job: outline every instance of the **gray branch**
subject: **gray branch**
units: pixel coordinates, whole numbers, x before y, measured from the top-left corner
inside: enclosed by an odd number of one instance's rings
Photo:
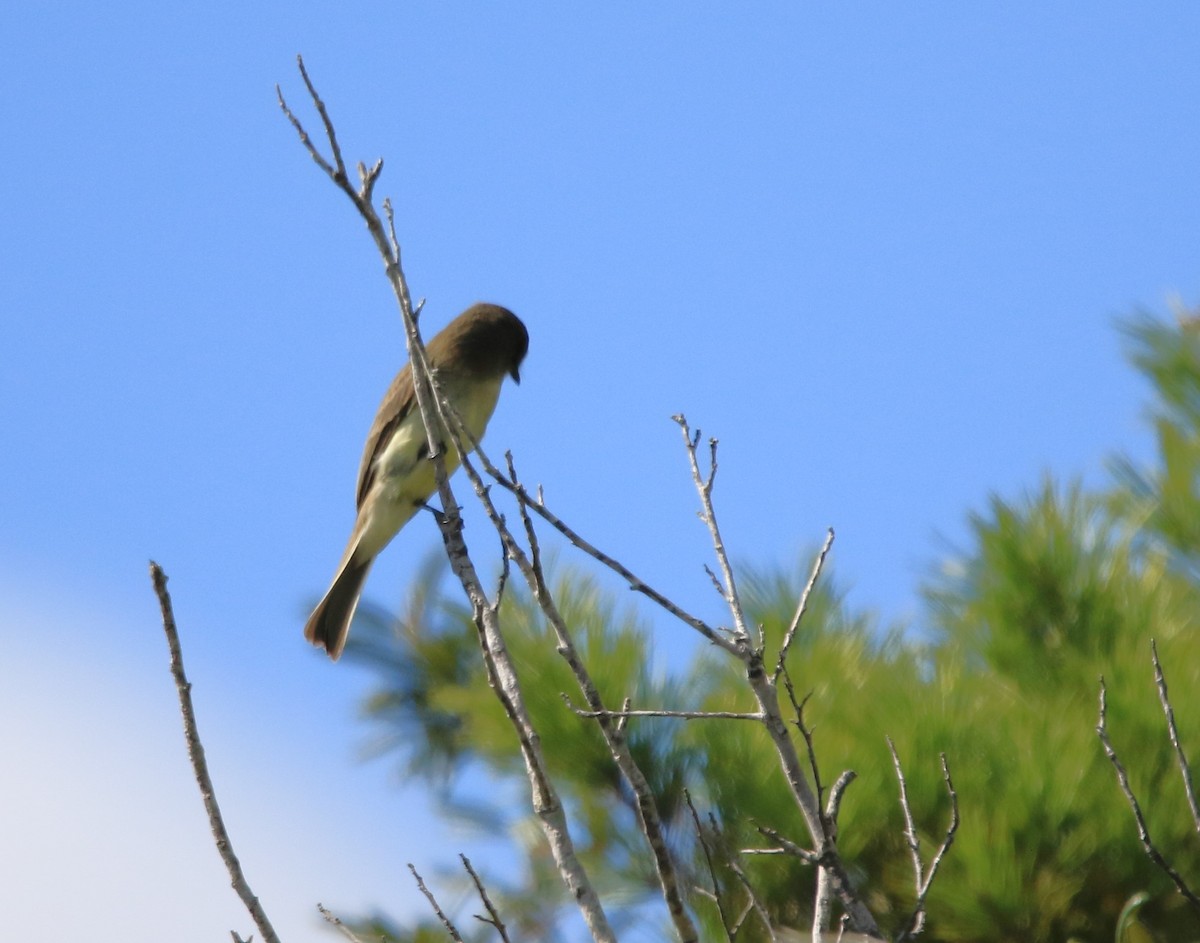
[[[777,680],[784,669],[786,657],[803,617],[807,610],[810,595],[819,577],[826,558],[832,546],[834,538],[834,531],[831,527],[827,533],[827,537],[814,563],[813,569],[800,597],[797,609],[782,641],[775,669],[773,675],[773,679]]]
[[[697,455],[700,433],[693,434],[684,415],[673,417],[680,427],[694,483],[701,501],[701,517],[709,531],[728,592],[727,600],[736,629],[732,645],[724,646],[743,662],[747,680],[763,715],[763,723],[775,749],[786,780],[818,851],[819,867],[828,872],[828,881],[832,892],[848,916],[852,930],[879,937],[878,926],[872,914],[853,888],[849,875],[837,851],[835,838],[826,834],[819,798],[809,781],[783,718],[776,684],[765,668],[762,647],[753,644],[724,543],[721,537],[712,500],[716,469],[716,440],[709,441],[710,470],[707,476],[702,473]]]
[[[408,867],[414,878],[420,891],[426,898],[434,912],[452,940],[456,943],[463,943],[462,938],[454,924],[444,912],[433,894],[426,886],[421,876],[412,863],[408,863]]]
[[[247,909],[265,943],[279,943],[279,939],[258,899],[249,886],[233,848],[218,805],[199,734],[190,693],[191,685],[185,674],[181,648],[169,593],[167,589],[167,577],[159,565],[151,560],[149,565],[152,583],[160,605],[162,621],[170,653],[170,668],[177,690],[184,727],[186,745],[217,849],[230,877],[233,888]]]
[[[905,821],[905,837],[912,859],[916,892],[916,898],[913,911],[897,939],[898,943],[909,940],[923,932],[926,917],[925,902],[937,872],[945,855],[951,846],[959,824],[959,814],[956,789],[954,788],[945,754],[940,755],[941,769],[951,802],[951,818],[943,840],[930,862],[927,872],[920,858],[920,844],[907,794],[907,785],[901,762],[890,735],[886,738],[899,784],[900,802]]]
[[[438,522],[452,570],[459,579],[470,602],[489,682],[517,735],[531,790],[531,804],[546,836],[563,880],[578,906],[593,937],[599,943],[615,943],[615,937],[596,892],[576,854],[565,811],[547,772],[539,737],[529,718],[517,675],[498,627],[497,606],[489,601],[472,562],[462,535],[462,520],[449,482],[435,429],[454,427],[449,423],[438,423],[440,397],[426,359],[396,242],[384,226],[372,202],[373,189],[383,165],[380,160],[369,170],[359,163],[360,186],[357,190],[348,180],[332,121],[298,57],[300,73],[323,123],[334,159],[332,164],[321,156],[277,87],[280,107],[299,135],[302,144],[325,173],[346,194],[364,220],[382,260],[401,313],[407,341],[417,403],[425,427],[443,509]],[[460,448],[464,466],[468,465],[464,449]]]
[[[1190,767],[1180,741],[1173,708],[1170,701],[1165,676],[1158,655],[1156,643],[1152,638],[1151,643],[1152,660],[1156,686],[1167,723],[1169,738],[1174,751],[1183,782],[1186,797],[1196,831],[1200,834],[1200,808],[1198,808]]]
[[[1127,773],[1112,744],[1107,732],[1107,695],[1105,682],[1102,676],[1099,683],[1099,714],[1096,730],[1105,752],[1114,768],[1120,788],[1125,797],[1134,817],[1140,840],[1147,855],[1173,882],[1181,894],[1195,908],[1200,912],[1200,899],[1183,878],[1169,863],[1153,843],[1139,803],[1131,787]]]

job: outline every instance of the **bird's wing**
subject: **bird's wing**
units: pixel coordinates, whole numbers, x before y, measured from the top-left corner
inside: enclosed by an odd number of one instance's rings
[[[356,507],[361,507],[374,481],[376,474],[376,461],[382,451],[388,448],[391,439],[415,407],[415,397],[411,369],[406,365],[396,376],[386,393],[374,420],[366,441],[359,471],[356,495]]]

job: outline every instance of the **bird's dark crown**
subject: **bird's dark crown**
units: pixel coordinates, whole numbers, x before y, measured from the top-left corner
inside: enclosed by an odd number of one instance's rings
[[[453,363],[479,376],[498,376],[508,373],[519,383],[519,368],[528,350],[528,332],[521,320],[511,311],[498,305],[478,302],[462,313],[429,343],[430,359],[436,367],[446,367]]]

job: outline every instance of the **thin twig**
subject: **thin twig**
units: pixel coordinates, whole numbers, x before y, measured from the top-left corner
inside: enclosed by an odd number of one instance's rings
[[[857,773],[853,770],[844,770],[839,776],[830,790],[825,810],[825,816],[832,830],[832,838],[837,836],[837,822],[843,796],[847,788],[857,777]]]
[[[641,709],[637,710],[623,709],[618,711],[610,710],[586,710],[574,705],[566,693],[560,695],[569,708],[578,716],[588,718],[612,718],[655,717],[672,718],[688,720],[703,719],[725,719],[763,721],[762,713],[746,713],[722,711],[697,711]]]
[[[228,872],[234,889],[251,916],[265,943],[279,943],[279,939],[257,897],[252,891],[244,875],[223,821],[207,766],[204,750],[198,731],[191,695],[191,685],[185,674],[182,653],[165,573],[157,563],[151,561],[149,567],[153,586],[159,602],[162,621],[170,653],[170,668],[177,690],[184,727],[187,750],[219,854]]]
[[[809,864],[816,864],[819,858],[817,853],[803,848],[774,829],[766,826],[756,825],[756,830],[765,837],[777,845],[775,849],[742,849],[741,854],[784,854],[799,858]]]
[[[788,652],[807,609],[811,593],[816,584],[834,540],[834,529],[829,527],[825,541],[815,561],[809,578],[801,594],[796,611],[781,644],[777,662],[773,675],[773,680],[777,680],[784,667]]]
[[[651,849],[659,885],[675,931],[682,943],[696,943],[698,932],[687,911],[679,876],[671,855],[655,795],[634,757],[623,732],[627,718],[614,719],[605,706],[597,688],[576,648],[570,632],[550,592],[543,567],[539,541],[526,502],[519,501],[518,506],[530,551],[528,556],[521,550],[492,506],[489,494],[471,467],[469,472],[493,524],[509,544],[509,555],[524,575],[531,592],[555,633],[558,651],[570,668],[590,711],[594,714],[611,756],[634,796],[639,825]],[[511,452],[506,457],[509,475],[514,483],[518,480]]]
[[[728,605],[729,600],[729,596],[725,588],[716,574],[706,563],[703,567],[704,572],[708,576],[713,587],[721,599]]]
[[[764,716],[763,723],[774,746],[787,782],[812,838],[819,847],[818,855],[821,868],[828,871],[829,886],[850,919],[851,928],[856,931],[879,936],[878,923],[855,889],[837,851],[835,840],[828,835],[819,799],[804,773],[800,759],[782,716],[776,684],[766,671],[763,661],[763,646],[752,641],[725,546],[717,522],[712,497],[716,458],[716,440],[710,440],[710,471],[707,477],[702,475],[697,457],[700,432],[692,433],[684,415],[673,417],[681,430],[693,480],[701,501],[701,517],[708,529],[725,583],[735,627],[734,639],[724,647],[744,663],[746,678]]]
[[[322,917],[329,923],[337,929],[352,943],[363,943],[363,941],[346,926],[340,918],[318,902],[317,908]]]
[[[525,578],[534,597],[556,634],[558,651],[568,663],[589,705],[603,715],[605,710],[598,692],[577,652],[566,625],[552,598],[541,565],[540,546],[530,517],[524,503],[518,503],[530,550],[528,557],[514,538],[492,500],[489,489],[469,458],[475,453],[486,461],[478,442],[466,428],[453,405],[439,390],[433,401],[439,423],[449,431],[461,460],[462,467],[494,528],[501,537],[506,559],[515,562]],[[660,884],[672,922],[682,943],[694,943],[699,936],[688,914],[653,793],[624,739],[622,729],[602,716],[600,726],[613,758],[635,797],[639,824],[651,847]],[[517,480],[512,455],[507,453],[509,473],[513,481]],[[493,603],[491,615],[495,617],[498,606]],[[424,351],[418,350],[415,356],[423,357]]]
[[[630,589],[645,596],[661,608],[701,634],[710,642],[736,654],[734,643],[724,634],[729,630],[711,627],[703,620],[691,614],[640,578],[617,560],[595,546],[554,513],[545,502],[542,486],[538,486],[535,494],[531,494],[515,477],[506,475],[492,462],[478,441],[470,436],[471,450],[460,450],[466,470],[465,456],[468,451],[476,456],[487,475],[516,498],[523,505],[549,524],[574,546],[620,576],[628,585]],[[471,435],[459,420],[452,427]],[[505,458],[510,470],[512,466],[512,454],[506,450]]]
[[[624,732],[628,723],[628,719],[627,712],[630,710],[632,701],[630,697],[626,696],[623,700],[622,712],[625,712],[626,716],[619,716],[617,720],[616,727],[618,732]]]
[[[717,441],[714,437],[709,440],[710,458],[709,472],[706,477],[702,475],[697,456],[697,449],[701,433],[697,429],[693,435],[685,417],[679,413],[673,419],[680,427],[684,440],[692,475],[701,499],[701,519],[706,524],[713,542],[714,550],[723,579],[723,584],[713,575],[714,580],[729,606],[735,627],[735,640],[749,649],[753,644],[744,611],[740,600],[732,567],[720,532],[712,502],[712,494],[717,468]]]
[[[473,868],[470,861],[465,855],[460,853],[459,857],[472,880],[489,916],[486,918],[480,915],[475,915],[476,919],[493,926],[498,932],[503,943],[510,943],[505,926],[498,913],[493,905],[481,880]]]
[[[297,54],[297,65],[305,85],[322,121],[335,161],[337,174],[346,180],[346,171],[341,151],[334,128],[323,102],[310,79],[301,56]]]
[[[958,799],[949,768],[945,752],[939,754],[940,765],[950,801],[950,820],[942,842],[927,868],[925,881],[917,900],[916,905],[924,915],[924,904],[944,858],[952,844],[960,822]]]
[[[952,844],[960,821],[957,793],[954,787],[945,753],[939,754],[942,775],[950,800],[950,821],[943,839],[925,871],[924,878],[920,877],[922,868],[918,852],[919,844],[909,808],[904,781],[899,759],[889,736],[888,741],[901,786],[901,803],[905,810],[907,829],[906,837],[913,853],[916,878],[916,897],[913,910],[905,924],[905,928],[897,938],[897,943],[909,940],[923,932],[926,918],[925,903],[942,862]]]
[[[1107,695],[1104,677],[1100,676],[1099,715],[1096,731],[1106,754],[1114,768],[1120,788],[1125,797],[1134,817],[1140,840],[1147,855],[1161,870],[1169,876],[1181,894],[1195,908],[1200,912],[1200,898],[1191,889],[1183,878],[1166,860],[1153,843],[1140,806],[1130,785],[1128,775],[1111,742],[1107,730]]]
[[[723,902],[712,853],[704,833],[704,829],[691,797],[690,790],[685,788],[684,793],[686,803],[692,817],[697,837],[700,843],[708,869],[712,886],[710,895],[716,905],[722,927],[728,940],[732,940],[730,921]]]
[[[540,486],[535,495],[531,495],[524,486],[504,475],[488,458],[482,449],[476,449],[477,453],[487,474],[512,494],[525,506],[548,523],[578,549],[590,556],[622,577],[632,590],[645,596],[666,611],[702,635],[710,642],[732,652],[736,651],[733,642],[720,631],[685,610],[643,580],[618,561],[593,545],[554,513],[546,504]],[[506,459],[511,460],[511,453],[506,453]]]
[[[456,927],[441,908],[432,892],[426,886],[421,876],[417,871],[412,863],[408,863],[407,867],[415,878],[418,888],[426,898],[440,921],[452,939],[458,943],[462,943],[462,939]]]
[[[811,729],[804,723],[803,710],[811,696],[811,692],[801,700],[797,700],[792,682],[789,673],[784,669],[783,674],[784,686],[795,715],[795,724],[805,741],[814,788],[819,804],[823,797],[823,788],[816,756],[815,746]],[[829,829],[826,822],[823,834],[828,839],[835,836]],[[776,679],[780,675],[777,670]]]
[[[907,785],[901,762],[891,737],[887,735],[886,740],[893,762],[895,771],[899,785],[900,803],[905,823],[904,835],[909,850],[915,877],[915,883],[918,893],[923,883],[923,867],[920,857],[920,840],[916,830],[913,816],[907,793]]]
[[[734,920],[730,932],[732,938],[736,939],[746,919],[754,910],[754,899],[749,897],[743,904],[741,911]]]
[[[735,925],[735,929],[739,928],[751,910],[758,916],[767,935],[769,940],[776,942],[777,938],[765,905],[761,899],[735,856],[728,862],[728,866],[743,886],[748,896],[748,902],[745,910]]]
[[[1177,763],[1182,777],[1187,800],[1196,831],[1200,833],[1200,810],[1198,806],[1190,768],[1186,755],[1182,747],[1175,720],[1174,712],[1169,698],[1167,684],[1157,651],[1156,642],[1152,638],[1151,647],[1156,687],[1167,722],[1169,738],[1175,752]]]

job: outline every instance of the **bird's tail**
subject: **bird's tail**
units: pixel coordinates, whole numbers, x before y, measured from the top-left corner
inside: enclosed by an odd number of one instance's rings
[[[314,610],[305,627],[305,638],[315,645],[325,648],[331,658],[336,661],[342,652],[364,583],[374,558],[358,561],[351,552],[324,597]]]

